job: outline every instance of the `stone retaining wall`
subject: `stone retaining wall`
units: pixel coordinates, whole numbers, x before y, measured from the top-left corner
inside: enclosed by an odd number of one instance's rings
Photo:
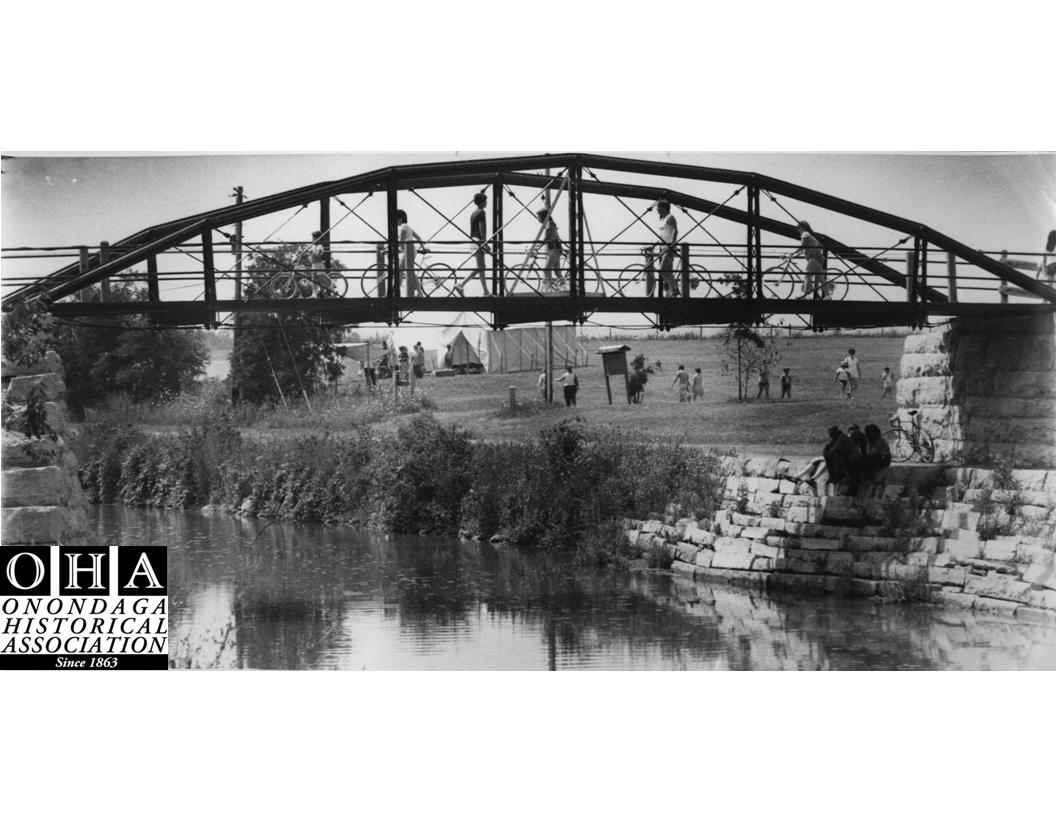
[[[721,580],[741,585],[876,597],[884,601],[931,600],[976,610],[1009,614],[1028,622],[1056,625],[1056,471],[1012,471],[1016,489],[994,490],[995,473],[983,469],[908,465],[889,467],[877,481],[863,486],[858,497],[804,494],[802,486],[787,476],[797,468],[788,460],[760,459],[745,461],[729,460],[722,509],[709,519],[685,518],[671,505],[667,517],[626,522],[628,543],[643,556],[662,549],[675,572],[699,580]]]
[[[77,545],[90,543],[89,526],[85,508],[87,503],[77,477],[77,459],[62,437],[67,427],[67,417],[62,398],[65,392],[61,361],[54,352],[49,352],[38,366],[16,368],[4,363],[3,378],[6,384],[5,398],[14,409],[3,430],[1,464],[2,476],[0,544],[58,544]],[[12,427],[17,423],[31,393],[38,386],[42,387],[46,403],[47,422],[58,436],[57,440],[30,438]]]
[[[958,318],[947,328],[907,336],[896,395],[903,426],[912,424],[908,410],[919,410],[922,426],[936,441],[936,461],[960,461],[970,464],[991,464],[1001,460],[1018,467],[1056,468],[1056,336],[1052,316],[990,318]]]

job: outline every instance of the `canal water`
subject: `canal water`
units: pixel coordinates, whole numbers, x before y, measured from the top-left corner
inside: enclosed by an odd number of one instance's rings
[[[170,607],[170,659],[179,667],[267,669],[813,669],[1056,669],[1056,628],[1035,626],[959,610],[927,606],[886,606],[864,599],[785,596],[701,583],[660,572],[571,566],[556,559],[509,548],[416,536],[390,537],[317,524],[273,523],[223,514],[209,515],[100,506],[91,511],[102,543],[167,545]]]

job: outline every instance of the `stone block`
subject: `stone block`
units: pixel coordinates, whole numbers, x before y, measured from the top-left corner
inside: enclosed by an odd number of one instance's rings
[[[693,578],[696,568],[694,564],[675,560],[671,565],[671,570],[676,573],[687,575]]]
[[[739,526],[744,527],[754,526],[758,524],[758,517],[737,512],[733,512],[731,515],[732,523]]]
[[[88,521],[84,508],[72,508],[57,506],[24,506],[22,507],[5,507],[2,511],[2,526],[0,526],[0,540],[4,545],[17,544],[78,544],[88,533]]]
[[[1056,589],[1056,568],[1049,565],[1039,564],[1030,564],[1023,573],[1022,577],[1025,582],[1030,583],[1033,589],[1045,589],[1047,582],[1051,584],[1051,588]]]
[[[863,579],[873,579],[882,577],[883,572],[882,565],[874,563],[856,561],[852,564],[851,573],[855,577]]]
[[[981,554],[984,559],[999,561],[1010,561],[1016,558],[1018,547],[1018,539],[1013,537],[1001,537],[982,542],[982,550]]]
[[[842,543],[839,539],[825,538],[820,538],[800,537],[794,541],[794,546],[803,550],[824,550],[829,551],[840,550],[844,547]]]
[[[675,545],[675,560],[690,564],[695,564],[697,555],[701,549],[691,544],[682,542]]]
[[[955,587],[943,586],[937,596],[943,603],[953,606],[969,609],[973,609],[977,600],[977,596],[964,593]]]
[[[785,513],[785,518],[787,522],[795,523],[814,522],[817,516],[817,511],[815,507],[801,506],[790,506]]]
[[[784,556],[785,550],[783,547],[772,546],[763,542],[756,541],[751,543],[750,551],[752,554],[770,559],[775,559]]]
[[[754,571],[772,572],[774,566],[774,560],[770,558],[758,556],[753,559],[750,568]]]
[[[944,550],[953,560],[958,562],[981,557],[982,550],[981,543],[976,535],[974,538],[947,538],[944,542]]]
[[[798,482],[788,479],[781,479],[778,492],[784,495],[791,495],[798,492]]]
[[[821,565],[814,561],[793,557],[773,559],[773,568],[778,571],[808,574],[814,574],[822,572]],[[789,553],[786,555],[790,556],[793,554]]]
[[[933,377],[919,377],[903,378],[896,383],[896,395],[897,403],[901,408],[931,405],[949,405],[952,400],[952,377],[946,376],[937,376]],[[902,416],[902,423],[908,427],[908,416]]]
[[[1030,399],[1050,399],[1056,396],[1056,384],[1053,377],[1042,374],[1010,370],[996,369],[993,373],[991,390],[987,393],[998,394],[1004,397]]]
[[[1056,558],[1056,553],[1041,544],[1021,540],[1017,549],[1017,558],[1022,561],[1027,563],[1048,566],[1052,566]]]
[[[1012,616],[1016,614],[1017,609],[1021,608],[1023,604],[1013,601],[979,596],[976,600],[973,609],[978,613],[988,613]]]
[[[849,535],[846,540],[846,549],[853,552],[890,552],[899,550],[906,546],[904,542],[896,538],[884,536]]]
[[[763,517],[759,519],[759,526],[764,528],[771,532],[776,531],[780,531],[783,533],[786,523],[785,519],[778,517]]]
[[[903,354],[913,354],[944,353],[948,351],[948,339],[949,331],[944,329],[927,331],[907,335],[903,347]]]
[[[1032,606],[1049,609],[1056,610],[1056,590],[1044,589],[1046,590],[1031,590],[1026,597],[1027,602]]]
[[[927,570],[927,580],[931,583],[963,587],[967,578],[967,570],[963,567],[946,568],[936,567],[929,567]]]
[[[730,549],[719,551],[717,550],[710,566],[714,569],[749,570],[753,561],[756,556],[747,551],[743,552],[738,552]]]
[[[928,353],[913,353],[903,354],[900,363],[900,378],[947,376],[951,374],[950,365],[950,358],[948,354],[941,352],[932,352]]]
[[[928,580],[928,571],[927,567],[913,566],[892,562],[881,565],[881,575],[886,578],[893,580],[904,581],[924,581]]]
[[[651,519],[643,522],[640,528],[642,532],[651,533],[655,533],[663,526],[663,522],[655,519]]]
[[[775,478],[765,477],[758,478],[757,489],[758,492],[767,493],[780,493],[780,486],[781,480]]]
[[[750,541],[737,537],[720,536],[712,544],[713,549],[718,552],[741,554],[748,554],[750,550]]]
[[[11,404],[24,405],[27,401],[30,394],[35,388],[40,387],[43,392],[45,401],[55,401],[65,394],[66,388],[61,375],[56,372],[14,377],[8,386],[7,397]]]
[[[2,474],[2,506],[10,507],[48,506],[58,504],[64,504],[70,492],[67,477],[59,466],[46,466],[42,467],[5,470]]]
[[[1020,580],[1014,576],[991,572],[984,576],[969,574],[966,578],[964,586],[965,591],[983,597],[996,598],[1020,602],[1026,602],[1031,591],[1031,584]]]
[[[709,546],[716,540],[717,535],[713,532],[699,528],[689,531],[689,541],[698,547]]]
[[[696,557],[695,566],[706,568],[711,566],[715,553],[713,550],[707,549],[700,549]]]
[[[768,528],[765,528],[756,526],[754,527],[744,527],[741,532],[741,537],[751,540],[762,540],[766,538],[770,532]]]
[[[1015,610],[1015,616],[1017,620],[1021,620],[1026,623],[1050,626],[1056,626],[1056,611],[1040,609],[1026,606],[1022,606]]]
[[[868,580],[854,577],[851,581],[851,594],[856,596],[865,597],[871,597],[876,595],[879,591],[879,582],[874,580]]]

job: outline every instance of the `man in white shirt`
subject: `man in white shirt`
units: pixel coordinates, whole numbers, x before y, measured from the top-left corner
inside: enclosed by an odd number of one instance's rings
[[[662,199],[657,202],[656,206],[660,221],[660,233],[661,243],[657,244],[657,249],[660,254],[660,261],[659,270],[662,281],[667,285],[669,296],[678,296],[679,288],[673,271],[677,250],[676,243],[678,235],[678,229],[677,220],[671,212],[670,203]]]
[[[397,215],[398,234],[397,239],[400,256],[399,265],[401,281],[405,273],[407,277],[408,289],[407,297],[414,297],[419,293],[415,267],[416,254],[415,241],[419,242],[423,254],[427,252],[424,242],[408,223],[406,212],[399,208]]]

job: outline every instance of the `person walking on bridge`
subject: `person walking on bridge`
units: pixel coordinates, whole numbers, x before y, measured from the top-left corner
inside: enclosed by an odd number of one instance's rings
[[[476,265],[476,270],[470,273],[462,283],[455,285],[455,289],[458,294],[464,296],[465,286],[475,277],[479,276],[482,286],[484,296],[489,296],[486,273],[485,257],[487,236],[487,220],[485,208],[487,204],[487,195],[483,193],[476,193],[473,198],[476,208],[471,215],[469,236],[476,246],[472,257]]]
[[[802,254],[806,261],[806,271],[804,283],[804,295],[817,299],[823,299],[825,295],[826,283],[824,267],[825,254],[821,242],[815,237],[809,223],[805,221],[801,221],[796,225],[800,232],[800,247],[793,253],[791,257]]]
[[[562,244],[558,229],[550,214],[550,210],[545,207],[537,211],[537,218],[544,227],[541,238],[530,248],[530,256],[534,258],[540,247],[545,245],[546,251],[546,259],[544,267],[545,283],[545,290],[556,289],[561,280],[560,267]]]
[[[423,240],[409,224],[406,212],[398,208],[396,215],[398,229],[399,265],[399,271],[400,279],[397,285],[402,284],[404,274],[406,274],[407,286],[407,297],[413,297],[419,294],[415,265],[416,255],[415,240],[421,245],[421,251],[423,255],[428,251]]]
[[[669,296],[677,296],[679,291],[676,279],[673,273],[674,264],[677,251],[676,243],[678,236],[678,225],[668,201],[661,199],[656,204],[657,213],[660,219],[659,242],[656,246],[656,250],[659,255],[659,270],[662,283],[661,293],[666,284]],[[650,269],[647,269],[647,296],[652,296],[655,282]]]

